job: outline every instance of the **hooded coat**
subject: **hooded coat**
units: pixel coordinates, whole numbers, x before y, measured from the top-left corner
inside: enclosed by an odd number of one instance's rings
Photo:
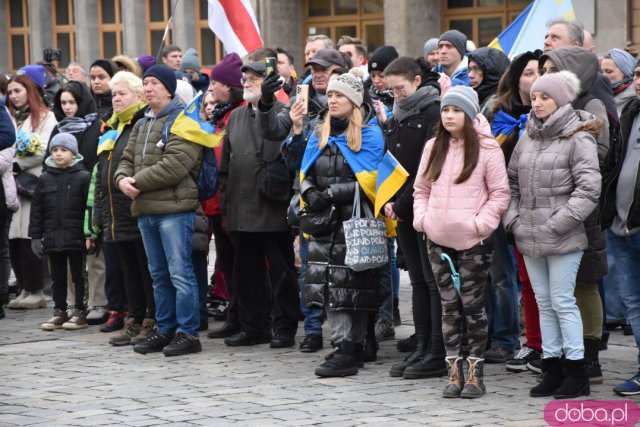
[[[78,151],[83,157],[82,165],[87,171],[91,172],[97,161],[97,147],[101,132],[101,123],[100,118],[96,115],[93,121],[84,131],[72,132],[78,143]],[[80,99],[77,99],[78,109],[74,115],[77,118],[84,118],[97,112],[96,106],[89,90],[84,84],[75,81],[71,81],[64,86],[74,86],[81,94]],[[61,106],[61,98],[62,92],[58,92],[55,97],[53,111],[59,123],[51,134],[50,142],[53,137],[60,132],[60,126],[64,124],[65,115]],[[45,160],[50,154],[50,148],[48,144],[45,155]]]
[[[478,95],[481,112],[487,103],[497,91],[499,82],[509,66],[509,59],[504,53],[497,49],[486,47],[481,47],[472,52],[468,60],[476,62],[482,71],[483,75],[481,84],[474,88]]]
[[[581,89],[572,105],[574,106],[584,104],[581,109],[600,119],[602,125],[599,133],[590,131],[596,137],[599,163],[601,171],[609,148],[609,118],[605,104],[602,100],[595,97],[590,91],[596,80],[599,69],[599,63],[596,55],[586,49],[572,46],[556,49],[541,56],[539,63],[543,64],[547,57],[553,61],[559,71],[567,70],[575,74],[579,80]],[[585,250],[577,276],[576,281],[594,283],[608,273],[608,267],[606,253],[606,236],[599,223],[599,213],[600,209],[599,205],[585,221],[584,225],[588,241],[588,246]]]
[[[43,239],[43,252],[60,251],[84,251],[85,247],[84,222],[84,214],[90,183],[90,174],[82,168],[81,163],[82,159],[80,155],[66,168],[62,169],[56,166],[50,156],[46,162],[48,171],[41,175],[32,200],[32,205],[30,214],[29,235],[32,239]]]
[[[531,112],[526,134],[521,137],[512,155],[508,169],[509,182],[511,189],[511,202],[502,220],[506,230],[514,234],[518,250],[523,254],[533,258],[566,254],[587,249],[588,243],[584,222],[594,211],[597,206],[601,188],[601,181],[595,139],[602,127],[602,122],[591,115],[576,111],[569,105],[565,105],[552,114],[545,122],[540,122]]]
[[[401,120],[394,116],[383,125],[383,129],[387,150],[392,153],[409,174],[407,181],[394,197],[394,212],[401,220],[413,222],[413,185],[420,162],[421,157],[425,144],[434,134],[436,126],[440,119],[440,101],[436,100],[427,104],[419,103],[414,112]],[[425,79],[419,89],[429,87],[436,91],[440,91],[438,81],[440,77],[437,73],[431,72]]]

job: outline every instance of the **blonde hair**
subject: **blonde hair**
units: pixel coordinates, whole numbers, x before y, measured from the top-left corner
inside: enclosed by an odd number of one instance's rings
[[[359,108],[354,105],[354,106],[348,119],[348,125],[346,133],[347,145],[352,151],[357,152],[361,149],[362,143],[362,114]],[[320,150],[323,150],[327,145],[331,130],[331,118],[330,114],[327,114],[322,124],[318,127],[319,141],[318,145]]]
[[[123,83],[133,92],[135,93],[142,99],[144,93],[142,81],[140,78],[133,73],[129,71],[119,71],[114,75],[108,83],[108,86],[111,91],[115,86],[115,85]]]

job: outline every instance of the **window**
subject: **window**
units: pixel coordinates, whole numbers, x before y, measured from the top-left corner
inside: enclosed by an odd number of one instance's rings
[[[62,54],[59,66],[65,66],[70,62],[75,61],[76,57],[75,48],[75,32],[74,17],[73,0],[54,0],[52,20],[53,28],[53,47],[60,49]]]
[[[8,55],[9,59],[9,68],[13,70],[18,69],[27,64],[29,60],[29,40],[27,3],[20,0],[6,0],[8,13],[6,18],[6,22],[8,31],[9,47]]]
[[[442,31],[456,29],[462,32],[478,46],[486,46],[524,10],[531,0],[442,0]]]
[[[197,33],[196,34],[196,48],[200,57],[201,66],[205,67],[209,67],[215,64],[221,60],[223,56],[223,48],[221,42],[213,33],[208,24],[208,0],[197,0],[199,4],[196,10]]]
[[[304,0],[303,6],[304,22],[304,32],[303,47],[307,36],[323,34],[335,41],[344,35],[360,38],[366,45],[369,53],[384,44],[384,29],[383,0]]]
[[[123,52],[122,39],[122,34],[123,30],[120,7],[121,3],[120,0],[98,0],[98,13],[99,35],[99,49],[101,57],[106,58],[110,58]]]
[[[146,12],[147,34],[147,53],[155,57],[157,54],[162,42],[167,22],[171,14],[170,11],[170,0],[146,0]],[[171,44],[171,30],[169,30],[164,45]]]

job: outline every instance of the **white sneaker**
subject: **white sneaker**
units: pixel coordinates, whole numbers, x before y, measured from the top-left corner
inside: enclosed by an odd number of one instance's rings
[[[22,300],[26,299],[29,294],[29,292],[24,290],[22,290],[20,294],[14,299],[10,301],[7,305],[7,308],[12,309],[19,309],[19,304]]]
[[[89,308],[86,318],[87,322],[91,325],[95,325],[100,324],[105,322],[108,316],[108,312],[106,307],[102,306],[94,306]]]
[[[47,307],[47,303],[44,297],[43,291],[39,291],[37,292],[30,293],[27,297],[23,299],[18,302],[18,308],[23,309],[34,309],[45,308]]]

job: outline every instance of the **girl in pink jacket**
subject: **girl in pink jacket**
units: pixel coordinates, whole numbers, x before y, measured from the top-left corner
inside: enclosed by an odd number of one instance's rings
[[[414,185],[414,229],[426,234],[430,262],[439,288],[442,305],[443,334],[447,355],[446,359],[449,370],[449,378],[442,397],[478,398],[485,393],[483,378],[484,353],[487,341],[488,323],[484,307],[485,285],[493,251],[491,235],[498,226],[510,200],[510,194],[504,156],[498,143],[489,137],[491,131],[488,122],[479,112],[477,93],[469,87],[455,86],[446,93],[441,102],[441,119],[434,138],[426,143]],[[468,361],[468,372],[465,380],[463,363]],[[463,351],[462,337],[466,335],[467,343]]]

